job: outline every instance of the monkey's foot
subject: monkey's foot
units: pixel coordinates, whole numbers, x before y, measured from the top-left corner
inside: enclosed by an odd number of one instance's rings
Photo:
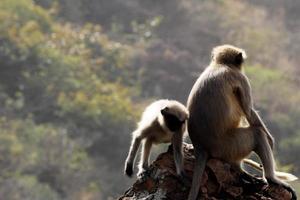
[[[272,178],[266,178],[268,183],[271,184],[275,185],[279,185],[281,186],[291,193],[292,197],[291,200],[297,200],[297,196],[296,193],[292,187],[291,189],[291,186],[279,180]]]
[[[140,171],[139,172],[137,175],[137,177],[138,181],[142,182],[146,180],[146,179],[150,177],[151,173],[149,170],[145,169],[144,169]]]
[[[177,176],[179,180],[183,185],[187,187],[191,187],[192,179],[187,175],[185,171],[184,171],[182,172],[181,172],[179,176]]]

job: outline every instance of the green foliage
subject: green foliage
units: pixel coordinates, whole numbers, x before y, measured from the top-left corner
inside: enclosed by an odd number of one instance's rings
[[[113,138],[118,134],[128,134],[128,127],[132,127],[136,115],[134,106],[131,99],[138,92],[129,79],[130,73],[128,66],[132,51],[132,47],[111,40],[101,31],[101,27],[89,24],[83,27],[78,27],[68,24],[55,23],[47,11],[28,0],[20,1],[3,1],[0,5],[0,18],[7,23],[0,24],[0,36],[2,43],[0,50],[1,63],[0,67],[1,105],[2,117],[0,123],[0,150],[3,154],[1,161],[2,182],[3,195],[9,199],[60,199],[67,197],[71,199],[75,196],[88,196],[100,198],[100,182],[93,177],[96,172],[95,164],[88,153],[97,148],[94,144],[101,135],[108,134]],[[16,187],[12,190],[6,191],[10,182],[15,183]],[[124,146],[124,140],[115,140],[116,145]],[[84,143],[79,142],[84,138]]]
[[[92,170],[89,158],[83,149],[73,141],[68,138],[67,130],[60,128],[56,128],[50,125],[37,125],[29,118],[25,120],[2,118],[0,120],[1,136],[0,134],[1,148],[0,150],[3,155],[1,159],[1,176],[3,180],[0,184],[1,186],[2,197],[8,199],[39,199],[42,197],[49,199],[60,199],[59,196],[72,194],[71,192],[83,187],[93,182],[89,179],[83,180],[79,176],[88,176]],[[14,183],[14,188],[7,188],[9,183]],[[31,190],[36,187],[35,191]],[[76,180],[76,184],[72,183]]]
[[[247,68],[247,73],[249,76],[253,87],[254,95],[256,102],[259,102],[259,108],[264,112],[268,111],[267,117],[270,121],[274,122],[274,134],[280,137],[281,133],[279,132],[284,132],[285,136],[290,136],[295,134],[300,128],[299,123],[298,125],[297,120],[300,116],[300,110],[298,106],[298,102],[300,101],[300,95],[293,92],[297,90],[297,86],[290,80],[289,75],[278,70],[265,69],[261,67],[257,66],[251,66]],[[283,97],[288,97],[289,95],[289,99]]]
[[[37,6],[30,0],[2,0],[0,5],[1,13],[1,21],[3,21],[6,23],[1,24],[1,30],[5,28],[11,28],[11,26],[18,28],[23,26],[29,22],[33,21],[40,25],[41,26],[43,31],[45,31],[45,32],[50,30],[51,23],[51,19],[47,11],[38,6]]]
[[[296,161],[294,156],[300,151],[300,124],[297,122],[300,117],[300,110],[299,108],[300,96],[297,92],[297,86],[289,78],[290,76],[278,70],[265,69],[259,66],[249,66],[246,73],[250,78],[254,93],[255,101],[259,102],[258,109],[263,115],[273,135],[278,139],[277,144],[279,159],[283,164],[293,163],[294,164],[289,166],[290,171],[297,172],[300,170],[299,168],[300,162]]]
[[[34,176],[30,176],[26,175],[24,176],[19,176],[15,178],[14,177],[6,179],[1,185],[2,186],[0,190],[1,197],[5,199],[17,200],[22,199],[38,200],[42,199],[49,200],[58,200],[60,199],[55,192],[52,191],[47,184],[41,184],[40,182],[36,180]],[[13,185],[13,187],[8,187],[9,185]]]
[[[141,108],[155,98],[167,98],[185,101],[192,85],[199,74],[208,63],[211,47],[221,43],[231,43],[245,48],[248,53],[249,59],[246,71],[250,78],[254,93],[255,103],[279,144],[276,148],[277,158],[284,167],[299,174],[299,163],[296,156],[300,149],[299,140],[300,96],[298,92],[297,69],[290,57],[289,47],[284,39],[290,34],[285,28],[283,18],[278,17],[275,24],[266,9],[247,2],[225,1],[175,1],[151,2],[134,0],[130,1],[104,1],[92,0],[88,2],[81,0],[0,0],[0,155],[0,197],[7,199],[101,199],[113,196],[124,189],[129,182],[122,174],[123,162],[129,147],[130,133],[141,112]],[[276,45],[270,45],[276,40]]]

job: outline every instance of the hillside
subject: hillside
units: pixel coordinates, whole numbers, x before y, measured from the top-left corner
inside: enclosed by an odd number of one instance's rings
[[[0,152],[1,156],[0,161],[0,197],[4,199],[87,200],[117,198],[133,181],[123,175],[123,166],[130,142],[132,130],[145,105],[157,98],[175,99],[184,103],[195,80],[209,62],[211,48],[219,44],[230,43],[245,49],[249,58],[245,64],[246,72],[251,81],[255,104],[276,140],[275,155],[279,168],[293,173],[299,177],[300,172],[298,155],[300,151],[300,106],[299,79],[300,71],[298,67],[300,50],[298,44],[300,40],[299,5],[297,0],[237,1],[233,0],[191,1],[169,0],[161,1],[117,0],[111,1],[85,0],[0,0]],[[300,192],[300,182],[294,185]],[[162,148],[158,148],[155,153],[160,152]]]

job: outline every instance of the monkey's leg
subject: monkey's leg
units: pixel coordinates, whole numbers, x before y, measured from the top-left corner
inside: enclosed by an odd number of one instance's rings
[[[254,147],[255,142],[254,137],[254,133],[257,129],[252,127],[248,127],[246,128],[239,128],[231,129],[221,138],[219,138],[218,146],[219,147],[212,150],[212,156],[214,157],[221,158],[231,163],[233,163],[234,167],[240,167],[240,162],[252,152]]]
[[[148,168],[149,158],[151,150],[152,144],[152,140],[148,138],[147,137],[143,143],[142,149],[141,160],[139,167],[138,177],[140,178],[145,175],[146,175],[145,173]]]
[[[246,128],[240,128],[230,129],[222,139],[219,139],[220,143],[218,144],[218,148],[213,151],[213,157],[218,157],[223,159],[231,163],[231,167],[235,170],[240,172],[240,178],[246,180],[252,180],[252,176],[242,168],[242,163],[241,165],[242,160],[250,154],[253,150],[255,145],[255,141],[254,136],[255,138],[256,127],[248,127]]]
[[[256,139],[256,145],[254,149],[255,152],[257,153],[261,160],[263,165],[264,172],[264,176],[267,180],[269,184],[270,183],[281,185],[287,189],[292,195],[292,199],[297,199],[297,197],[295,191],[286,183],[282,181],[275,177],[275,164],[273,155],[272,150],[267,138],[266,134],[262,133],[264,131],[260,128],[255,137]]]
[[[131,177],[133,173],[133,165],[136,155],[137,152],[142,139],[142,137],[138,136],[137,137],[135,133],[134,135],[133,133],[134,137],[131,144],[128,156],[127,157],[125,164],[125,168],[124,171],[127,176]]]
[[[195,158],[194,168],[192,184],[191,188],[189,193],[188,200],[196,200],[197,198],[201,182],[203,172],[206,164],[207,158],[207,153],[200,147],[194,146]]]

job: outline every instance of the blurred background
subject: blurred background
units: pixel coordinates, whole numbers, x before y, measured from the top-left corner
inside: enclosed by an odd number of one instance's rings
[[[250,77],[256,106],[276,139],[275,155],[278,168],[300,176],[300,122],[299,64],[300,60],[300,0],[251,0],[246,1],[228,0],[154,0],[150,1],[128,0],[0,0],[0,200],[97,200],[115,199],[129,187],[134,180],[123,176],[123,164],[130,144],[131,134],[144,107],[153,100],[160,98],[175,99],[185,103],[189,92],[195,80],[209,62],[211,49],[217,45],[228,43],[244,48],[249,55],[245,66],[247,75]],[[300,192],[300,182],[294,182],[294,188]]]

